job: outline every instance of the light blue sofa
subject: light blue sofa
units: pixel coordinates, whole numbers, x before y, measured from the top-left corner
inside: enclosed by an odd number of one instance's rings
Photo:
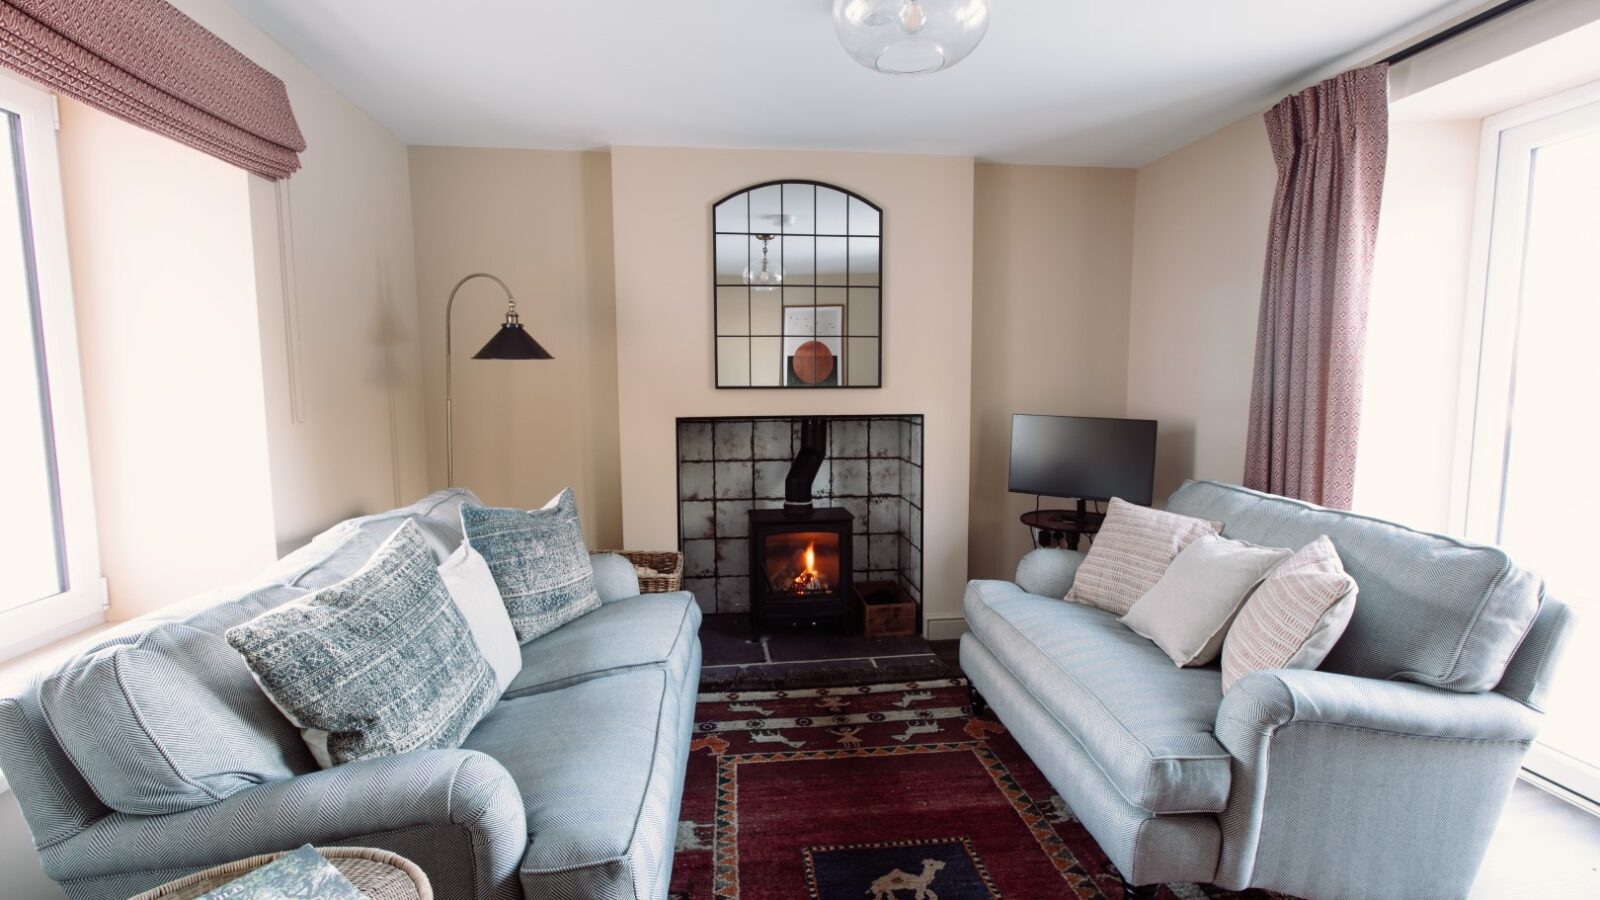
[[[1010,582],[973,581],[966,591],[960,661],[980,704],[988,703],[1120,870],[1126,890],[1137,896],[1159,882],[1202,882],[1237,890],[1254,886],[1309,898],[1455,898],[1467,895],[1505,799],[1537,730],[1549,674],[1571,625],[1568,606],[1544,595],[1541,582],[1497,550],[1215,482],[1188,482],[1169,499],[1168,510],[1225,523],[1225,535],[1265,545],[1297,548],[1323,533],[1331,537],[1360,591],[1349,628],[1319,671],[1279,670],[1247,674],[1223,697],[1218,667],[1178,669],[1160,649],[1100,610],[1026,592]]]
[[[262,783],[200,808],[157,815],[117,813],[101,802],[70,761],[40,707],[37,681],[18,697],[0,699],[0,763],[22,806],[45,871],[73,898],[123,898],[211,865],[306,843],[383,847],[411,858],[426,871],[440,900],[463,898],[664,898],[667,894],[700,665],[699,608],[689,593],[640,595],[632,565],[615,555],[596,555],[595,562],[603,607],[523,647],[524,669],[460,750],[427,750],[317,770],[293,729],[277,728],[296,776]],[[342,522],[253,582],[138,622],[96,646],[132,645],[157,622],[186,622],[198,650],[210,653],[228,627],[353,573],[407,516],[416,518],[441,560],[460,542],[458,509],[472,494],[448,489],[401,510]],[[197,691],[196,704],[250,694],[223,684],[251,686],[241,657],[237,668],[218,673],[216,695]],[[268,726],[281,717],[258,690],[244,700]]]

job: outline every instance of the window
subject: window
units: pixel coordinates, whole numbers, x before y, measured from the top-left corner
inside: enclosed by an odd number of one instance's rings
[[[1468,462],[1454,496],[1457,527],[1469,538],[1503,546],[1521,564],[1545,577],[1549,591],[1578,610],[1578,628],[1555,685],[1557,695],[1527,768],[1577,794],[1600,801],[1600,721],[1594,717],[1592,693],[1600,678],[1600,583],[1589,517],[1600,502],[1600,485],[1591,474],[1600,428],[1593,409],[1600,392],[1600,236],[1600,89],[1588,87],[1488,119],[1484,126],[1485,191],[1481,191],[1474,299],[1482,304],[1469,315],[1465,366],[1462,440]]]
[[[3,550],[5,578],[0,581],[0,660],[103,620],[106,603],[97,544],[81,386],[56,147],[54,103],[50,94],[8,76],[0,76],[0,428],[4,428],[5,513],[0,516],[0,546]]]

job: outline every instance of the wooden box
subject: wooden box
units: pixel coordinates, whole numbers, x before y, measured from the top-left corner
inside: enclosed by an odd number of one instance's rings
[[[864,636],[871,637],[910,636],[917,634],[917,604],[904,593],[895,582],[884,581],[856,583],[854,587],[857,618]]]

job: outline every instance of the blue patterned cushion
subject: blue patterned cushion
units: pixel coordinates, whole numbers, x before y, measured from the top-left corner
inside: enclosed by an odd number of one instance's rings
[[[227,641],[242,653],[268,696],[297,724],[323,766],[420,749],[457,747],[499,697],[494,672],[473,640],[467,622],[440,579],[435,558],[415,522],[408,521],[383,543],[366,565],[348,579],[227,631]]]
[[[74,659],[41,681],[38,694],[46,719],[78,771],[107,806],[126,814],[155,815],[200,808],[249,788],[315,769],[292,725],[274,709],[255,684],[242,658],[220,637],[183,623],[166,623],[151,629],[133,642],[102,647]]]
[[[526,643],[600,607],[594,572],[580,527],[574,494],[569,487],[539,511],[471,506],[462,507],[462,519],[468,542],[485,557],[509,612],[519,642]]]
[[[202,896],[197,900],[291,900],[313,897],[323,900],[364,900],[367,896],[311,846],[307,844]]]

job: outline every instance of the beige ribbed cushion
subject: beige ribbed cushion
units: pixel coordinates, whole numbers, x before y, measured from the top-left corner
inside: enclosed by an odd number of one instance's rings
[[[1104,521],[1065,599],[1097,607],[1120,616],[1125,615],[1142,596],[1157,584],[1176,555],[1200,536],[1220,533],[1222,524],[1138,506],[1113,497]]]
[[[1227,691],[1240,677],[1255,671],[1278,669],[1317,669],[1347,627],[1356,605],[1357,584],[1344,570],[1336,549],[1326,536],[1320,536],[1273,569],[1245,603],[1225,639],[1222,656],[1223,691]]]

